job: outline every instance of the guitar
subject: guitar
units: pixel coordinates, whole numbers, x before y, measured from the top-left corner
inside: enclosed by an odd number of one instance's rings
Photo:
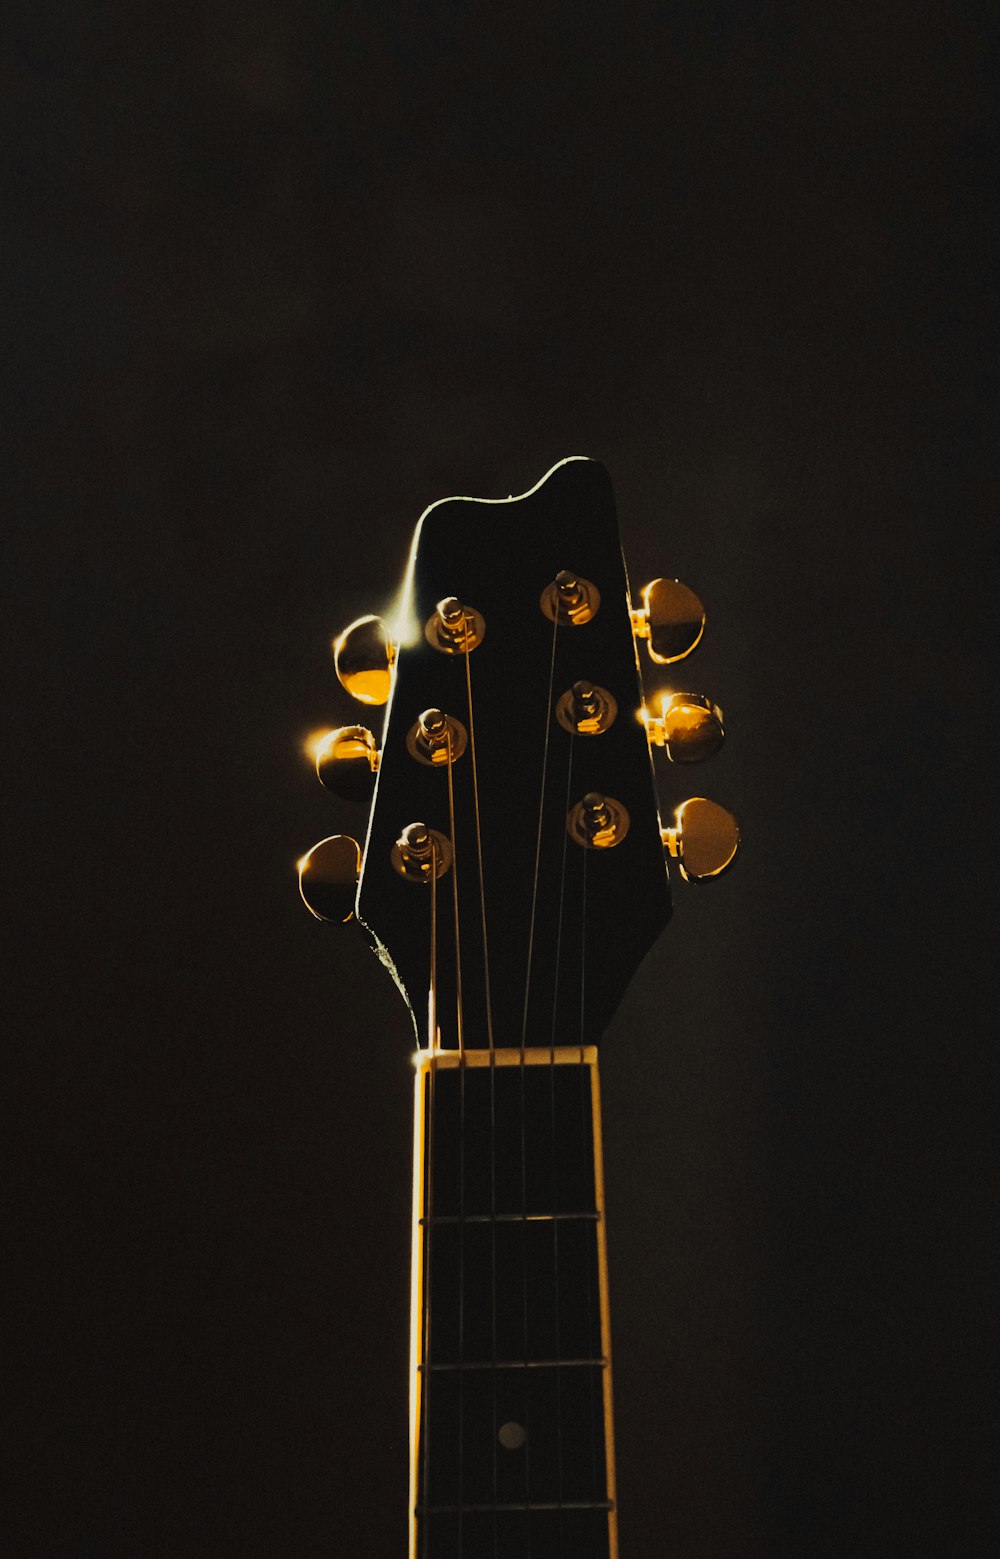
[[[410,1007],[416,1033],[411,1324],[410,1556],[419,1559],[613,1559],[618,1552],[598,1044],[637,966],[670,919],[667,855],[691,881],[725,871],[737,851],[738,831],[730,813],[702,797],[683,803],[666,829],[658,813],[651,751],[685,763],[710,755],[723,740],[722,712],[705,696],[670,692],[642,699],[637,646],[659,667],[687,656],[701,637],[705,615],[697,596],[675,580],[656,580],[631,604],[609,477],[600,463],[575,457],[558,463],[529,493],[502,502],[455,498],[431,505],[416,528],[397,622],[360,618],[334,641],[339,680],[361,703],[387,707],[380,741],[362,724],[329,731],[317,749],[316,770],[326,786],[355,800],[373,796],[365,846],[343,834],[322,840],[299,861],[300,892],[317,919],[361,922]]]

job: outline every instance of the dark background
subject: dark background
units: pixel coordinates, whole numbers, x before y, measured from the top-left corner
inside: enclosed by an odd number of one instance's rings
[[[8,759],[7,1057],[15,1057],[12,1289],[27,1326],[15,1334],[17,1480],[32,1496],[5,1551],[44,1557],[340,1555],[392,1559],[404,1552],[410,1029],[400,998],[360,938],[312,923],[297,900],[292,863],[317,837],[364,821],[320,791],[300,750],[308,729],[353,718],[328,654],[333,631],[393,597],[418,513],[437,497],[522,492],[564,454],[592,454],[612,471],[632,580],[677,573],[706,597],[710,627],[687,678],[725,706],[728,747],[705,771],[663,775],[664,805],[703,789],[739,813],[746,841],[737,870],[710,888],[676,888],[674,922],[639,974],[603,1046],[624,1559],[988,1554],[987,1495],[994,1471],[982,1374],[991,1222],[984,1195],[994,1053],[986,858],[994,828],[985,658],[996,609],[986,585],[997,381],[992,30],[987,6],[515,5],[207,2],[194,9],[88,4],[15,17],[4,69],[6,410],[16,476],[4,534]]]

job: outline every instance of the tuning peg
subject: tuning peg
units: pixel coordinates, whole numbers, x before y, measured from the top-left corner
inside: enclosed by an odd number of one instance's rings
[[[575,842],[588,849],[606,849],[613,848],[622,842],[628,833],[631,821],[627,809],[622,802],[597,792],[588,792],[569,812],[567,818],[567,830]]]
[[[671,856],[677,859],[681,874],[687,881],[702,881],[719,875],[732,863],[741,839],[735,818],[726,809],[703,797],[695,797],[681,804],[675,811],[675,827],[661,830],[663,845]]]
[[[338,635],[333,645],[336,672],[341,683],[349,694],[360,702],[369,705],[384,705],[389,697],[396,649],[390,638],[388,628],[382,619],[372,614],[357,619]]]
[[[724,740],[723,713],[706,695],[664,692],[660,696],[661,715],[655,717],[644,705],[640,710],[640,716],[645,726],[650,743],[664,748],[669,759],[678,763],[692,763],[704,760],[718,751]]]
[[[643,587],[641,594],[643,606],[631,612],[633,630],[637,636],[646,640],[649,655],[654,662],[664,664],[682,659],[692,652],[700,640],[705,626],[705,610],[698,596],[678,580],[658,578]]]
[[[442,834],[422,822],[415,822],[403,828],[391,850],[391,861],[398,874],[411,882],[427,883],[442,876],[450,869],[454,857],[450,841]]]
[[[367,728],[357,724],[330,731],[318,746],[315,761],[316,773],[323,786],[335,794],[352,801],[367,802],[371,797],[379,760],[374,734]]]
[[[361,864],[361,848],[355,839],[347,835],[334,835],[319,842],[298,861],[297,865],[300,894],[307,908],[316,918],[324,921],[345,923],[353,918],[356,890]]]

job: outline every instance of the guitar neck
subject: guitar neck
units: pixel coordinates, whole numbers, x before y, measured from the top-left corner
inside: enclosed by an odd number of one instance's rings
[[[387,712],[380,742],[365,725],[325,732],[315,758],[322,783],[347,797],[373,796],[365,847],[344,834],[323,839],[299,861],[300,891],[315,917],[342,923],[356,915],[408,1001],[416,1032],[429,1037],[417,1056],[412,1269],[410,1559],[617,1559],[607,1276],[596,1047],[640,962],[670,920],[666,850],[691,881],[720,875],[734,858],[740,834],[731,814],[701,795],[682,803],[664,827],[650,759],[656,747],[683,764],[709,756],[724,739],[722,711],[704,694],[651,686],[647,703],[638,675],[641,645],[656,669],[682,661],[701,640],[706,615],[698,596],[674,578],[654,578],[635,599],[628,588],[609,474],[595,461],[571,456],[516,499],[443,499],[425,510],[417,526],[394,623],[360,616],[334,641],[336,672],[347,693]],[[472,1033],[486,1049],[463,1048]]]
[[[597,1055],[593,1046],[419,1053],[416,1089],[411,1377],[411,1559],[465,1559],[468,1555],[572,1554],[575,1559],[615,1559],[617,1552],[611,1402],[610,1344]]]

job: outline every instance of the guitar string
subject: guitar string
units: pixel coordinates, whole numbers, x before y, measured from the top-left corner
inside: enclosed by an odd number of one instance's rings
[[[485,883],[480,814],[480,809],[470,654],[467,631],[464,643],[464,655],[469,727],[469,737],[478,868],[481,920],[483,944],[484,986],[488,1047],[491,1053],[491,1066],[494,1046],[487,924]]]
[[[588,851],[584,848],[582,855],[580,950],[581,981],[580,988],[580,1106],[581,1138],[584,1143],[590,1138],[595,1177],[597,1147],[592,1116],[588,1133],[587,1091],[590,1080],[585,1062],[585,995],[587,960],[586,937],[586,910]],[[595,1498],[598,1490],[597,1409],[594,1372],[592,1368],[588,1370],[590,1409],[591,1453],[593,1488]],[[590,1357],[601,1357],[603,1352],[602,1346],[594,1347],[593,1267],[588,1259],[586,1269],[587,1334]],[[597,1227],[595,1222],[592,1232],[594,1243],[594,1264],[598,1263]]]
[[[423,1559],[431,1559],[431,1519],[428,1513],[431,1500],[430,1481],[430,1404],[431,1292],[432,1262],[434,1142],[433,1138],[437,1042],[437,847],[432,833],[431,838],[430,922],[430,987],[431,991],[426,1098],[420,1101],[425,1113],[425,1180],[423,1248],[423,1331],[420,1428],[423,1438]]]
[[[476,740],[468,624],[463,640],[469,733],[469,737],[483,949],[483,969],[485,1008],[489,1057],[491,1206],[490,1243],[492,1312],[491,1316],[492,1384],[492,1470],[494,1507],[498,1504],[497,1372],[496,1282],[497,1268],[496,1237],[496,1128],[495,1093],[496,1071],[489,961],[484,860],[482,842]],[[497,1559],[499,1538],[497,1513],[494,1508],[492,1523],[494,1559]],[[463,1144],[464,1140],[464,1116],[463,1112]]]
[[[436,870],[437,858],[436,841],[431,833],[430,930],[430,959],[427,1049],[432,1052],[436,1044],[437,1028],[437,878]]]
[[[469,729],[470,762],[472,783],[480,915],[483,944],[483,974],[487,1040],[490,1062],[491,1131],[491,1157],[495,1156],[495,1050],[490,979],[484,860],[483,854],[474,707],[469,638],[469,625],[466,619],[463,636],[463,649]],[[465,1063],[463,1050],[460,1059],[462,1076],[460,1129],[462,1142],[462,1195],[460,1279],[460,1338],[464,1322],[464,1153],[465,1131]],[[494,1360],[496,1351],[495,1282],[496,1259],[494,1226],[491,1231],[494,1312],[492,1329]],[[497,1483],[497,1441],[493,1436],[494,1487]],[[494,1419],[496,1415],[496,1374],[493,1370]],[[494,1550],[497,1545],[498,1537],[494,1515]],[[495,1486],[493,1504],[497,1503]],[[462,1547],[460,1530],[458,1547]]]
[[[549,670],[539,805],[532,887],[531,907],[530,911],[526,976],[522,1018],[521,1047],[521,1062],[523,1070],[530,996],[535,920],[536,916],[541,848],[550,732],[552,720],[552,701],[557,639],[559,624],[557,610],[553,616],[553,628]]]
[[[495,1122],[495,1064],[490,993],[484,881],[469,651],[465,655],[484,956],[484,978],[491,1082],[491,1222],[493,1238],[493,1387],[495,1420],[496,1383]],[[527,1208],[526,1167],[525,1050],[538,888],[558,622],[554,622],[549,678],[538,827],[535,856],[527,970],[521,1048],[522,1239],[526,1236]],[[463,1359],[464,1261],[464,1084],[465,1070],[459,914],[451,733],[448,737],[448,775],[456,944],[456,991],[460,1084],[460,1217],[459,1358]],[[557,1149],[555,1095],[555,1044],[565,882],[567,837],[563,841],[559,899],[550,1059],[552,1148],[553,1154],[553,1212],[557,1171]],[[584,850],[581,930],[580,1079],[583,1106],[586,1068],[584,1062],[585,1012],[586,854]],[[557,1447],[560,1555],[563,1550],[562,1509],[562,1431],[559,1375],[557,1370]],[[462,1443],[463,1421],[460,1398],[459,1423],[459,1555],[464,1553],[462,1542]],[[558,1274],[558,1219],[553,1219],[556,1308],[556,1363],[559,1359]],[[596,1484],[596,1432],[593,1373],[589,1371],[592,1451]],[[432,992],[435,984],[436,878],[432,875]],[[526,1242],[523,1246],[524,1326],[526,1363],[528,1350]],[[494,1507],[498,1505],[496,1433],[493,1437]],[[428,1113],[432,1117],[436,1065],[430,1066]],[[425,1319],[425,1359],[430,1362],[430,1304]],[[427,1482],[427,1454],[429,1447],[429,1400],[425,1414],[425,1486]],[[567,769],[567,811],[572,783],[572,734]],[[428,1166],[428,1237],[431,1226],[432,1168]],[[592,1331],[592,1285],[587,1281],[588,1332]],[[526,1520],[530,1501],[530,1478],[526,1453]],[[428,1157],[432,1152],[433,1118],[429,1120]],[[430,1262],[429,1249],[426,1265],[429,1300]],[[497,1544],[496,1512],[494,1508],[494,1552]],[[429,1559],[430,1535],[428,1527],[425,1553]],[[429,1504],[429,1487],[425,1487],[425,1502]],[[459,1389],[464,1384],[459,1370]],[[530,1529],[526,1535],[530,1551]]]
[[[461,1069],[464,1065],[463,997],[462,984],[458,870],[458,861],[453,778],[453,760],[451,727],[446,726],[447,752],[447,783],[452,855],[451,869],[452,873],[455,937],[456,1022],[456,1035]]]
[[[521,1241],[522,1269],[522,1321],[524,1358],[527,1366],[529,1353],[527,1227],[528,1198],[527,1192],[526,1117],[526,1044],[542,838],[544,819],[555,666],[559,622],[557,610],[553,616],[553,627],[548,678],[539,804],[532,887],[525,987],[522,1017],[520,1068],[521,1197],[522,1204]],[[523,1412],[524,1446],[525,1527],[526,1553],[530,1556],[531,1540],[530,1503],[531,1439],[529,1386],[531,1372],[526,1368],[524,1372]]]
[[[569,838],[568,829],[562,830],[562,844],[554,968],[554,979],[550,1044],[550,1107],[552,1150],[552,1188],[553,1214],[559,1213],[559,1164],[556,1110],[556,1068],[555,1059],[567,860]],[[561,1360],[561,1350],[559,1254],[559,1219],[554,1216],[552,1221],[554,1306],[554,1332],[556,1371],[557,1476],[559,1553],[564,1554],[562,1510],[563,1496],[562,1377],[558,1366]],[[568,816],[571,803],[575,732],[569,732],[565,810]]]
[[[431,1314],[431,1280],[433,1237],[433,1151],[437,1061],[436,990],[437,848],[431,835],[431,900],[432,988],[434,992],[434,1028],[430,1037],[429,1077],[427,1103],[427,1182],[425,1226],[424,1338],[423,1361],[424,1509],[431,1504],[429,1483],[430,1443]],[[463,1357],[463,1342],[464,1184],[464,1090],[465,1075],[457,844],[452,767],[452,739],[449,727],[447,733],[447,763],[449,822],[451,836],[456,978],[456,1025],[459,1055],[460,1093],[460,1140],[459,1329],[459,1358]],[[462,1436],[464,1379],[459,1370],[459,1542],[461,1550],[462,1511],[461,1506],[463,1443]],[[427,1510],[424,1528],[424,1559],[430,1559],[431,1541],[431,1517]]]
[[[458,1285],[458,1360],[464,1362],[465,1166],[465,1090],[466,1082],[462,990],[457,839],[453,767],[454,756],[451,726],[446,724],[446,756],[449,826],[451,835],[456,977],[456,1032],[459,1056],[459,1203],[458,1250],[459,1262]],[[464,1463],[464,1372],[459,1369],[457,1386],[458,1396],[458,1501],[457,1528],[459,1554],[462,1554]]]
[[[528,1323],[526,1242],[527,1205],[526,1154],[525,1054],[538,889],[558,623],[553,623],[538,825],[535,854],[521,1046],[522,1261],[525,1353],[527,1363]],[[496,1400],[496,1263],[495,1236],[496,1190],[495,1119],[495,1063],[490,992],[484,879],[469,652],[466,646],[465,656],[484,957],[484,971],[491,1091],[491,1223],[493,1238],[493,1368],[494,1420]],[[463,1359],[464,1255],[464,1077],[465,1071],[459,913],[451,736],[448,732],[448,775],[456,945],[456,1011],[461,1085],[460,1122],[460,1231],[459,1357]],[[433,1108],[435,1088],[437,1034],[432,1026],[428,1090],[426,1274],[425,1361],[430,1364],[430,1238],[433,1196]],[[565,887],[566,842],[564,838],[559,900],[559,915],[550,1058],[552,1091],[553,1191],[556,1177],[555,1084],[555,1041],[559,967]],[[585,1117],[585,1064],[586,898],[587,852],[583,850],[581,915],[580,1071],[582,1113]],[[432,1025],[436,1025],[436,873],[432,872],[431,912],[432,916]],[[425,1373],[425,1504],[429,1505],[429,1366]],[[560,1554],[562,1550],[562,1476],[561,1413],[558,1403],[559,1376],[557,1372],[557,1410]],[[596,1489],[597,1453],[593,1371],[589,1373],[591,1404],[591,1437]],[[556,1357],[559,1361],[558,1300],[558,1219],[553,1219],[556,1295]],[[459,1416],[459,1555],[464,1554],[461,1532],[462,1508],[462,1412]],[[494,1432],[494,1554],[497,1546],[497,1440]],[[526,1439],[525,1446],[525,1516],[529,1521],[530,1477]],[[587,1295],[588,1331],[592,1332],[592,1285],[588,1271]],[[572,735],[567,774],[567,810],[571,788]],[[424,1559],[430,1559],[430,1526],[425,1527]],[[528,1402],[525,1398],[525,1431],[528,1426]],[[525,1534],[530,1552],[530,1527]],[[436,862],[432,845],[432,867]]]

